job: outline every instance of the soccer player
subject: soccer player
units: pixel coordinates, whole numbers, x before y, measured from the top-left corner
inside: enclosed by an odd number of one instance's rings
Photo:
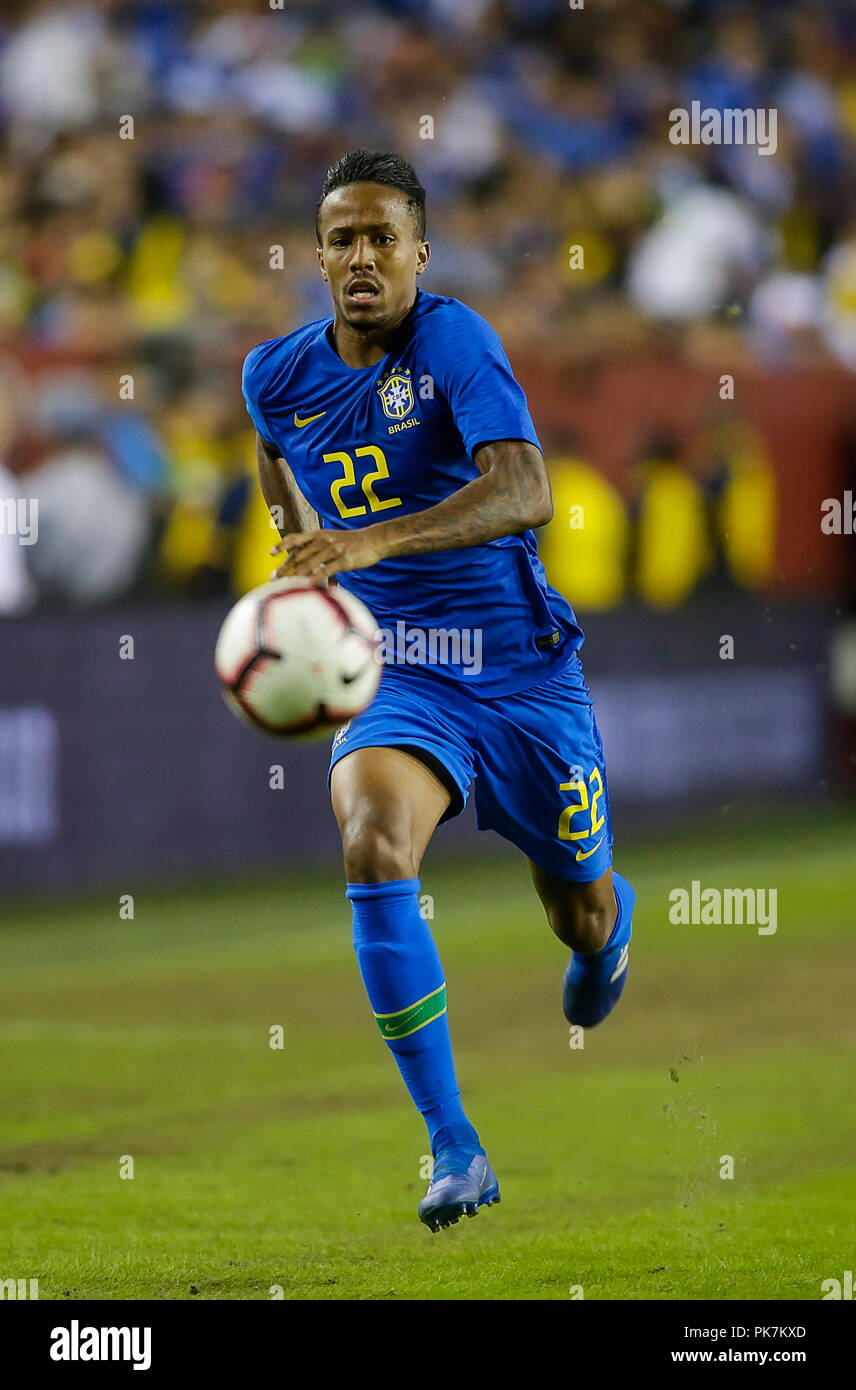
[[[334,314],[253,348],[244,364],[243,391],[256,431],[260,482],[283,539],[270,553],[283,555],[276,574],[336,581],[364,601],[385,633],[403,635],[408,649],[386,654],[379,692],[368,710],[336,733],[328,782],[342,840],[356,956],[375,1018],[428,1129],[435,1163],[418,1217],[435,1231],[500,1200],[498,1181],[461,1100],[451,1049],[443,968],[419,904],[421,860],[436,825],[460,813],[473,783],[478,826],[496,830],[524,853],[551,929],[572,954],[563,981],[563,1013],[572,1024],[594,1027],[613,1009],[626,981],[634,892],[612,865],[612,835],[602,746],[578,652],[584,636],[568,603],[547,584],[533,533],[553,516],[549,480],[528,406],[494,330],[464,303],[417,288],[431,254],[425,236],[425,193],[410,163],[396,154],[356,149],[329,169],[315,214],[320,272],[330,291]]]

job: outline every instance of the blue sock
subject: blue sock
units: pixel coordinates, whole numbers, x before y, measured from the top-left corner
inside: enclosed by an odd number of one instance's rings
[[[629,939],[633,908],[635,903],[635,892],[627,879],[613,868],[613,888],[616,900],[617,909],[616,920],[609,938],[602,950],[604,953],[618,945],[624,946]]]
[[[380,1030],[393,1054],[410,1095],[425,1120],[435,1158],[440,1149],[455,1147],[472,1154],[483,1153],[477,1133],[463,1110],[454,1065],[446,1009],[446,989],[441,962],[431,932],[419,909],[419,878],[371,884],[348,884],[346,895],[352,902],[354,947],[363,981]]]
[[[628,952],[632,931],[632,918],[635,899],[635,892],[629,882],[614,869],[612,879],[617,908],[616,920],[608,940],[599,951],[587,954],[573,953],[563,979],[563,1009],[568,1022],[592,1028],[607,1017],[618,1001],[627,981]]]

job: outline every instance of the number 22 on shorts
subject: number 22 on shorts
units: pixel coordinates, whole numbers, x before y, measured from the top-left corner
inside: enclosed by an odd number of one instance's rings
[[[563,808],[559,818],[558,829],[558,839],[563,840],[580,840],[596,835],[606,822],[603,815],[598,816],[598,804],[603,792],[603,786],[600,770],[596,765],[589,775],[587,783],[582,777],[559,785],[559,791],[572,791],[579,795],[579,801]],[[587,811],[589,823],[581,828],[573,829],[572,824],[574,817]],[[589,795],[589,787],[593,788],[591,799]]]

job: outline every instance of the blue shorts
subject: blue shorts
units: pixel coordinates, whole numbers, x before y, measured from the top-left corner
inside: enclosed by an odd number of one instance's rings
[[[429,763],[453,795],[444,820],[461,813],[473,782],[478,829],[492,829],[522,850],[539,868],[564,880],[587,882],[599,878],[612,863],[612,835],[603,748],[579,658],[575,653],[566,666],[543,682],[516,694],[484,699],[431,672],[431,667],[385,666],[378,693],[368,710],[338,731],[333,742],[330,768],[353,750],[376,746],[401,748]]]

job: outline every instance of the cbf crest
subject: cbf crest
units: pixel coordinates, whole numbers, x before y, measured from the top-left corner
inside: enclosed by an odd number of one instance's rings
[[[378,393],[385,413],[388,418],[398,421],[408,415],[414,408],[414,399],[410,368],[401,371],[395,370],[385,378],[378,381]]]

